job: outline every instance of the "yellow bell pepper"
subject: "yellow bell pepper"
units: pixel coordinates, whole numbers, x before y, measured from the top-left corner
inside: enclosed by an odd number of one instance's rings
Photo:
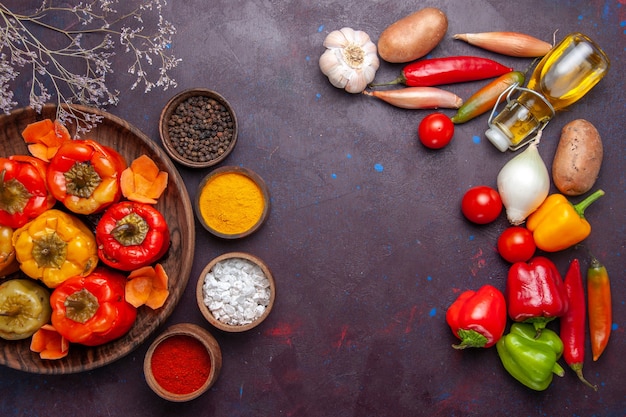
[[[19,265],[15,257],[15,250],[12,241],[13,229],[7,226],[0,225],[0,278],[7,276],[19,270]]]
[[[547,197],[538,209],[529,216],[526,221],[526,228],[532,232],[535,243],[538,248],[547,252],[554,252],[566,249],[584,240],[591,232],[591,226],[584,216],[585,209],[604,194],[604,190],[598,190],[576,205],[568,201],[566,197],[561,194],[553,194]]]
[[[55,288],[67,279],[76,275],[86,276],[94,270],[98,262],[96,238],[89,228],[76,217],[55,209],[46,211],[25,225],[14,232],[13,241],[17,260],[20,264],[20,269],[29,277],[41,280],[48,288]]]

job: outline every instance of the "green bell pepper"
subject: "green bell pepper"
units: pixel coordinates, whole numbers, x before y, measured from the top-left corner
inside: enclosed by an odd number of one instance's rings
[[[555,374],[561,377],[565,374],[564,370],[557,362],[563,353],[564,345],[557,333],[545,328],[538,337],[534,325],[526,323],[514,323],[511,327],[510,332],[499,340],[496,345],[498,354],[504,367],[513,377],[526,386],[537,391],[542,391],[548,388]]]

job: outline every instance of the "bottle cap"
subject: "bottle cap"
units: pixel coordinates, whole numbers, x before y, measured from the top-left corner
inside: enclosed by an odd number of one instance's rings
[[[489,140],[496,148],[502,152],[504,152],[509,148],[510,144],[508,137],[498,128],[493,126],[484,133]]]

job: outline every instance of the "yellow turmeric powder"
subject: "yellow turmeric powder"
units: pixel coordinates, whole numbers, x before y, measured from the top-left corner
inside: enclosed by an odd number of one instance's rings
[[[236,172],[226,172],[210,178],[201,190],[198,200],[201,215],[206,225],[219,233],[227,235],[234,235],[246,232],[256,225],[263,213],[265,206],[265,199],[262,191],[255,181],[246,175]]]

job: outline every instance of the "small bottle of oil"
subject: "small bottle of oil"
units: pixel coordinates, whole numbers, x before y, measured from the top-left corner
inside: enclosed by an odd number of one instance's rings
[[[543,129],[552,118],[557,110],[563,109],[581,98],[604,77],[610,66],[610,60],[594,41],[580,33],[570,33],[539,62],[528,82],[526,89],[515,85],[507,94],[507,106],[494,118],[497,103],[489,122],[489,128],[486,132],[486,136],[495,147],[502,151],[519,149],[534,137],[533,133]],[[520,93],[516,99],[510,98],[514,92]]]

